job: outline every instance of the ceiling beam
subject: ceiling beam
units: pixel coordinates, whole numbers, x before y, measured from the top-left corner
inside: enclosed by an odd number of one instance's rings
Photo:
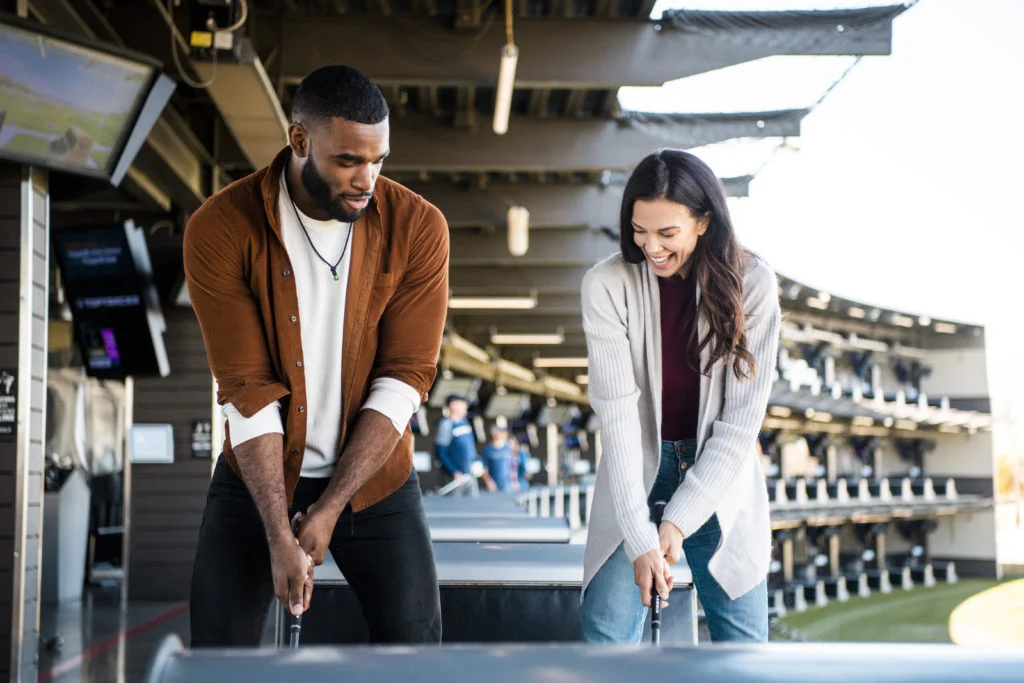
[[[468,356],[462,351],[446,341],[440,348],[440,365],[447,370],[452,370],[480,378],[488,382],[499,383],[508,388],[527,392],[537,395],[562,399],[585,404],[587,400],[585,392],[577,386],[547,379],[543,373],[535,373],[535,379],[530,381],[513,374],[499,370],[494,363],[484,362]],[[562,373],[546,373],[555,379]]]
[[[508,357],[517,354],[522,351],[537,348],[571,350],[573,354],[586,347],[586,339],[580,327],[573,327],[569,329],[556,327],[548,329],[535,326],[524,330],[511,329],[499,320],[492,325],[488,325],[484,327],[472,325],[452,324],[449,327],[479,346],[484,347],[493,346],[490,341],[492,332],[497,332],[503,334],[533,334],[542,333],[546,334],[555,333],[562,329],[564,340],[563,344],[540,346],[516,345],[503,345],[499,347],[502,356]]]
[[[516,314],[523,313],[537,315],[570,315],[579,314],[581,309],[581,301],[579,291],[569,293],[547,294],[538,294],[536,307],[532,309],[516,310]],[[486,297],[492,295],[477,291],[452,288],[454,297]],[[450,309],[452,316],[458,316],[465,312],[477,312],[473,309]],[[498,319],[510,311],[491,311]],[[526,295],[527,291],[519,290],[521,294]]]
[[[31,0],[28,4],[36,18],[42,23],[67,32],[71,34],[84,35],[95,37],[94,33],[87,23],[66,0]]]
[[[502,227],[506,225],[508,207],[514,205],[526,207],[530,212],[530,228],[567,227],[607,227],[618,228],[618,216],[624,188],[620,185],[605,186],[585,184],[533,183],[490,183],[485,190],[469,189],[449,184],[434,183],[409,186],[440,209],[452,228],[471,227]],[[752,176],[721,179],[727,195],[734,197],[747,197]]]
[[[590,266],[552,268],[548,267],[533,267],[516,264],[511,265],[465,266],[451,268],[449,279],[450,287],[458,292],[464,289],[474,291],[481,295],[491,294],[495,295],[510,294],[514,292],[524,295],[532,291],[550,294],[579,292],[581,280]]]
[[[532,370],[538,370],[533,367],[533,358],[540,357],[577,358],[589,356],[585,342],[580,345],[571,345],[567,344],[538,346],[506,346],[500,347],[500,357]],[[575,374],[587,374],[587,368],[545,368],[543,372],[567,372]],[[475,343],[477,342],[471,338],[469,339]]]
[[[872,11],[794,13],[793,19],[774,14],[771,27],[758,20],[759,12],[708,12],[722,20],[693,31],[675,30],[671,23],[631,19],[595,21],[525,17],[516,19],[515,40],[520,52],[516,85],[525,88],[616,88],[622,86],[657,86],[669,81],[773,55],[890,55],[893,15]],[[494,21],[477,34],[451,30],[446,22],[419,17],[405,18],[401,21],[382,21],[377,16],[352,14],[336,18],[293,17],[284,20],[283,73],[287,82],[296,83],[320,65],[343,62],[365,72],[378,83],[470,85],[492,85],[496,81],[500,47],[505,43],[504,22]],[[256,27],[260,53],[281,39],[278,27],[268,22],[267,28]]]
[[[505,232],[496,230],[480,231],[460,231],[451,236],[450,263],[452,267],[467,265],[525,265],[529,266],[576,265],[592,265],[619,250],[619,244],[602,231],[589,229],[549,229],[530,232],[529,250],[522,257],[509,254]]]
[[[454,329],[479,332],[497,326],[502,333],[525,332],[549,333],[561,328],[567,334],[582,334],[582,318],[580,313],[573,314],[563,313],[532,313],[528,311],[449,311],[448,319]]]
[[[507,134],[498,136],[488,128],[456,129],[422,115],[408,115],[391,120],[391,154],[385,167],[392,171],[438,170],[443,171],[595,171],[631,169],[645,154],[664,147],[693,148],[733,139],[798,136],[802,119],[808,111],[802,110],[729,114],[676,115],[670,118],[654,116],[627,120],[513,118]]]

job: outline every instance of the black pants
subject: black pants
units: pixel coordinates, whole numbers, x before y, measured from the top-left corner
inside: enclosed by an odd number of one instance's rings
[[[441,639],[440,599],[431,541],[422,502],[417,473],[413,471],[405,484],[388,498],[354,515],[348,506],[339,518],[328,548],[360,603],[373,643],[439,643]],[[259,513],[243,481],[220,458],[212,478],[202,521],[193,570],[190,607],[192,647],[231,646],[256,646],[260,642],[271,601],[277,599],[274,595],[268,543]],[[330,480],[304,478],[299,480],[289,517],[318,500]],[[311,601],[316,601],[315,587]]]

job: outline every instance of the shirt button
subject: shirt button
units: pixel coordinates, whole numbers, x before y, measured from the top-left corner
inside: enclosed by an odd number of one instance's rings
[[[304,406],[299,406],[298,408],[298,412],[303,414],[305,409]]]
[[[296,364],[297,367],[302,367],[302,363],[301,361],[297,361]]]
[[[295,322],[297,321],[297,317],[293,315],[293,316],[290,317],[290,321],[294,323]]]
[[[297,450],[293,450],[292,449],[291,454],[294,457],[298,457],[299,455],[299,451]]]
[[[283,276],[287,277],[291,275],[291,271],[287,269],[283,271]]]

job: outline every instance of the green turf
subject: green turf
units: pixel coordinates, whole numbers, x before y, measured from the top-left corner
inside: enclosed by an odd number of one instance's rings
[[[91,152],[91,157],[96,163],[100,169],[103,169],[109,160],[109,153],[101,151],[95,151],[95,150]]]
[[[116,143],[117,133],[124,125],[127,119],[127,115],[113,114],[103,115],[95,112],[76,110],[70,107],[48,101],[23,92],[0,88],[0,98],[4,103],[3,108],[7,110],[5,124],[56,136],[62,135],[72,125],[77,125],[92,139],[94,144],[109,147]]]
[[[48,144],[47,140],[30,135],[18,134],[10,140],[5,149],[10,152],[39,157],[45,157],[47,154]]]
[[[959,604],[971,596],[996,585],[998,581],[987,579],[964,579],[954,585],[942,584],[929,588],[918,587],[910,591],[895,590],[887,595],[875,594],[867,598],[852,597],[848,603],[834,602],[823,608],[812,608],[803,613],[791,613],[781,620],[793,634],[805,641],[949,643],[948,621],[951,613]]]

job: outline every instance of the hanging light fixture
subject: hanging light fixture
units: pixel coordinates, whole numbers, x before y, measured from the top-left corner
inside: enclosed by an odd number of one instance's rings
[[[529,219],[530,215],[528,209],[522,206],[510,206],[507,212],[507,228],[508,250],[512,256],[523,256],[527,252],[529,245]]]
[[[493,132],[499,135],[504,135],[508,129],[512,95],[519,53],[518,48],[514,45],[512,23],[512,0],[505,0],[506,18],[506,44],[502,47],[500,62],[493,123]]]

